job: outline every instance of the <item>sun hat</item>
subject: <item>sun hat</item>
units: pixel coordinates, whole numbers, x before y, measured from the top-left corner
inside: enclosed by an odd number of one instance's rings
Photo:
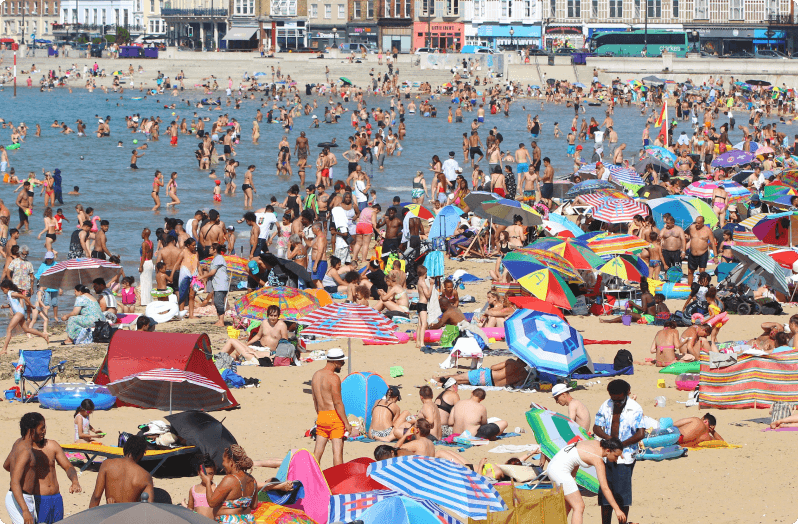
[[[504,474],[517,482],[524,483],[528,482],[536,478],[537,474],[533,467],[526,466],[500,464],[496,465]]]
[[[443,387],[444,390],[447,390],[458,383],[456,381],[454,378],[449,378],[445,383]]]
[[[327,351],[327,361],[340,361],[347,360],[347,358],[344,354],[342,348],[333,348]]]
[[[560,383],[562,384],[556,384],[552,389],[552,397],[556,397],[566,392],[573,390],[573,388],[567,386],[567,385]]]
[[[45,255],[44,259],[54,259],[55,257],[54,253],[51,251],[47,251]]]

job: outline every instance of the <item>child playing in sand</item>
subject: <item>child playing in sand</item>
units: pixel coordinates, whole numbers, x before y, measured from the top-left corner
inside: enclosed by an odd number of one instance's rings
[[[182,504],[191,510],[210,519],[214,519],[213,509],[209,507],[207,500],[207,491],[203,482],[202,482],[190,488],[189,495],[187,503]],[[216,468],[215,464],[208,454],[197,454],[192,461],[198,476],[202,473],[211,478],[211,487],[215,489],[215,484],[212,482],[216,472]]]
[[[121,304],[120,311],[124,313],[135,313],[136,296],[136,292],[133,285],[135,281],[132,276],[122,278],[122,288],[120,292],[121,298]]]
[[[221,189],[220,187],[221,181],[218,179],[215,180],[215,185],[213,191],[213,198],[214,202],[219,203],[221,203]]]
[[[74,442],[91,442],[100,439],[106,435],[99,430],[92,427],[90,423],[89,417],[95,408],[93,401],[89,399],[84,399],[76,410],[74,418],[75,432]]]

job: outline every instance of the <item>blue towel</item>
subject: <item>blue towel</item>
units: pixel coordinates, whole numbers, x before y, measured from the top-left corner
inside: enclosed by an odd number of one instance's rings
[[[430,278],[439,277],[444,275],[444,253],[441,251],[434,251],[427,253],[424,264]]]

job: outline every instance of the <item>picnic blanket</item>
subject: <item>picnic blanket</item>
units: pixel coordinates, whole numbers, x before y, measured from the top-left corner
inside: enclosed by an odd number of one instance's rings
[[[741,448],[741,445],[736,445],[720,440],[712,440],[699,443],[696,447],[687,448],[692,450],[713,449],[730,449]]]

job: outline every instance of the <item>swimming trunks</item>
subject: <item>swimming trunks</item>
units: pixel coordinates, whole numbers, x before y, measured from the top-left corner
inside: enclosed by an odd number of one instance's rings
[[[394,428],[393,427],[389,427],[384,430],[380,431],[374,430],[371,431],[371,434],[372,438],[385,438],[392,434]]]
[[[529,172],[529,164],[524,162],[517,164],[517,172],[518,174],[525,173]]]
[[[345,425],[335,410],[323,411],[318,413],[316,425],[316,435],[327,439],[339,439],[343,438],[345,431]]]
[[[489,368],[477,368],[468,372],[469,384],[475,386],[486,386],[490,387],[494,385],[493,383],[492,370]]]
[[[552,198],[554,189],[553,183],[543,183],[541,186],[541,197],[548,200]]]
[[[64,517],[64,508],[63,499],[60,493],[47,496],[39,495],[35,495],[34,498],[36,505],[36,522],[40,524],[52,524],[61,521]]]

